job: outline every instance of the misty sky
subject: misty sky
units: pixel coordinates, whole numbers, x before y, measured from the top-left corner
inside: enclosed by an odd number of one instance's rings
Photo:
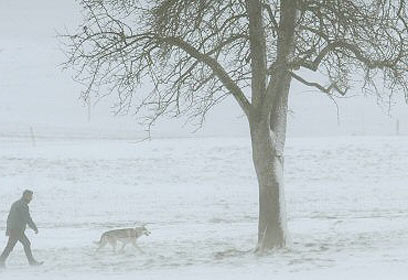
[[[93,109],[91,122],[87,122],[87,110],[79,98],[81,87],[72,80],[70,72],[62,72],[62,68],[58,65],[64,62],[64,56],[56,36],[57,32],[63,32],[65,27],[71,30],[80,22],[80,10],[75,0],[0,0],[0,135],[14,133],[24,134],[32,127],[39,134],[55,134],[85,133],[105,135],[141,135],[143,130],[134,116],[114,116],[112,106],[113,100],[106,100],[96,105]],[[387,106],[378,106],[375,98],[355,97],[337,101],[340,107],[338,119],[335,104],[322,94],[294,83],[292,87],[290,104],[289,135],[295,136],[368,135],[390,135],[395,134],[396,119],[400,119],[401,133],[408,134],[408,106],[402,102],[393,107],[391,115],[387,115]],[[215,109],[208,117],[204,128],[195,134],[209,136],[217,135],[228,136],[244,136],[248,134],[246,121],[233,100],[229,100]],[[162,121],[154,129],[153,136],[189,136],[194,129],[191,125],[184,125],[184,119],[173,121]],[[358,94],[357,90],[350,94]]]

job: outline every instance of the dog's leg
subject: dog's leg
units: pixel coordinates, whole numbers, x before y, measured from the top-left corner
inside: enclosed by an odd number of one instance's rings
[[[100,244],[96,250],[96,252],[98,252],[105,246],[102,244]]]
[[[116,253],[117,241],[113,239],[110,239],[109,242],[112,247],[114,253]]]
[[[124,243],[123,241],[122,246],[119,252],[124,253],[125,246],[128,244],[125,242]]]
[[[133,239],[132,244],[134,247],[134,248],[138,249],[141,253],[145,253],[137,244],[135,239],[134,241]]]

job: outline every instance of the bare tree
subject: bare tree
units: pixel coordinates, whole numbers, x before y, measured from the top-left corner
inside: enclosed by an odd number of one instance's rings
[[[133,111],[146,117],[148,127],[160,117],[185,115],[202,123],[207,112],[225,98],[230,97],[234,98],[248,119],[252,144],[253,160],[259,184],[259,205],[258,252],[285,246],[287,238],[283,181],[284,153],[290,85],[294,80],[322,92],[331,98],[345,95],[351,87],[361,88],[365,93],[373,93],[380,97],[390,98],[395,93],[408,96],[407,70],[408,57],[407,8],[404,0],[165,0],[80,0],[85,12],[84,22],[75,33],[64,36],[69,58],[65,66],[76,68],[78,80],[86,85],[84,99],[93,93],[99,98],[114,92],[118,93],[118,110]],[[140,91],[137,86],[149,80],[153,90],[147,92]],[[319,73],[320,81],[308,79],[314,71]]]

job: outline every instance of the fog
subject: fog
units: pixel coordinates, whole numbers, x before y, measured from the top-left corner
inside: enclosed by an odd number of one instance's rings
[[[81,21],[81,10],[75,0],[0,0],[0,249],[12,255],[0,257],[0,279],[22,280],[67,279],[196,279],[200,280],[217,279],[286,279],[405,279],[407,274],[408,196],[407,188],[408,174],[408,106],[397,92],[391,103],[361,95],[358,89],[349,91],[347,97],[334,100],[294,81],[291,86],[288,136],[284,156],[278,148],[271,150],[271,141],[257,146],[249,141],[247,120],[232,97],[210,111],[201,129],[184,119],[161,119],[153,128],[151,141],[141,141],[147,134],[138,117],[131,114],[116,114],[114,95],[93,104],[90,111],[80,98],[83,87],[73,80],[71,71],[63,71],[62,63],[66,60],[62,44],[56,35],[76,28]],[[255,246],[265,239],[269,227],[262,234],[258,222],[274,216],[261,210],[278,204],[287,205],[275,222],[281,227],[287,216],[289,233],[287,246],[261,256],[255,253]],[[38,227],[27,228],[24,249],[19,244],[12,253],[9,247],[12,236],[9,224],[25,223],[28,219],[26,208],[24,217],[9,214],[14,201],[30,204],[30,213]],[[34,190],[34,199],[27,202],[23,194],[24,189]],[[279,198],[278,202],[259,203],[262,198]],[[120,250],[115,247],[117,240],[130,245]],[[269,129],[265,127],[264,138],[271,140]],[[139,91],[146,90],[151,85],[143,84]],[[30,256],[30,240],[35,261]]]
[[[64,33],[65,29],[74,30],[82,17],[77,1],[49,0],[28,1],[22,0],[1,0],[0,5],[0,130],[2,134],[27,134],[32,126],[35,133],[41,135],[92,135],[125,137],[145,135],[144,130],[139,124],[138,118],[132,115],[115,115],[114,96],[92,106],[90,122],[87,116],[87,108],[79,98],[82,87],[71,79],[73,73],[68,71],[63,72],[61,64],[65,61],[62,45],[57,38],[57,33]],[[396,119],[400,120],[400,134],[408,134],[408,107],[400,101],[390,112],[386,103],[378,106],[376,98],[355,97],[341,100],[337,100],[339,111],[331,100],[322,94],[300,85],[294,82],[291,89],[289,128],[289,136],[370,135],[396,135]],[[236,136],[246,136],[248,132],[246,120],[234,100],[228,99],[216,108],[207,116],[204,127],[196,131],[197,127],[182,118],[177,120],[161,120],[153,129],[153,136],[160,137]],[[357,90],[349,95],[360,94]]]

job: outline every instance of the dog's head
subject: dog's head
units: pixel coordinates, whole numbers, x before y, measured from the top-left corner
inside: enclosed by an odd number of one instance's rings
[[[139,232],[140,235],[144,235],[148,236],[152,233],[145,227],[147,226],[140,226],[142,227],[137,227],[134,229],[138,232]]]

